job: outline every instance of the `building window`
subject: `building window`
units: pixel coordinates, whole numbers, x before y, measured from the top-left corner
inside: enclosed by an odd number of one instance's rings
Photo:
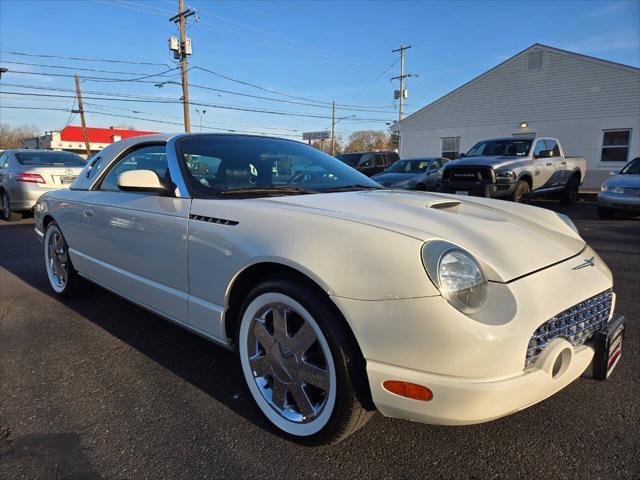
[[[460,141],[460,137],[442,137],[442,156],[451,160],[459,159]]]
[[[627,162],[629,150],[631,131],[630,129],[626,129],[622,130],[604,130],[601,157],[601,161],[606,162]]]

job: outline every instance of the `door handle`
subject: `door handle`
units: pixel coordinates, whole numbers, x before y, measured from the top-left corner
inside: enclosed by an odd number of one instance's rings
[[[546,163],[546,166],[551,166],[554,164],[550,163]]]
[[[562,161],[561,163],[562,165],[566,165],[568,163],[566,161]]]
[[[83,215],[85,218],[89,218],[94,216],[94,214],[93,210],[85,209],[83,211]]]

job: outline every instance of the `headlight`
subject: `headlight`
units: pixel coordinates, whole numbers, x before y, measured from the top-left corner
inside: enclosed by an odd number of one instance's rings
[[[437,240],[425,244],[422,250],[423,263],[430,278],[438,288],[443,297],[453,306],[464,314],[474,314],[483,308],[487,299],[487,279],[478,262],[472,255],[459,247],[444,241]]]
[[[572,220],[567,216],[563,214],[557,212],[557,216],[578,235],[580,234],[577,228]]]
[[[516,176],[515,172],[511,170],[495,170],[496,180],[501,181],[507,181],[511,182],[511,181],[515,180]]]
[[[397,188],[411,187],[415,185],[417,183],[415,179],[406,179],[408,180],[404,180],[394,183],[390,184],[390,187],[394,188],[399,187]]]

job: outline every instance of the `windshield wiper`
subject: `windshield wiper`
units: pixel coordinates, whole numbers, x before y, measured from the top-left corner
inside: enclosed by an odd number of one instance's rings
[[[339,186],[326,189],[323,189],[322,192],[336,192],[347,191],[368,190],[377,190],[383,188],[379,186],[368,185],[362,184],[351,184],[349,185]]]
[[[284,186],[269,186],[265,187],[252,187],[231,189],[219,192],[218,193],[223,196],[230,195],[262,195],[267,194],[271,195],[274,194],[278,195],[281,194],[285,195],[290,194],[310,194],[317,193],[317,191],[298,187]]]

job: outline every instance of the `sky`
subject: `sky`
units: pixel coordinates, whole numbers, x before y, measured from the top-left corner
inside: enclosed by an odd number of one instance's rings
[[[193,55],[189,57],[190,100],[201,105],[191,105],[192,131],[212,131],[242,131],[300,138],[303,132],[330,129],[331,101],[336,101],[337,133],[345,139],[353,131],[367,129],[386,130],[398,117],[397,103],[392,96],[399,83],[390,79],[400,73],[399,55],[391,50],[408,44],[404,71],[418,76],[407,80],[408,97],[404,111],[412,113],[536,42],[629,65],[640,67],[640,1],[420,1],[414,2],[388,1],[252,1],[184,0],[198,14],[188,20],[187,35],[192,39]],[[178,31],[168,19],[178,8],[178,0],[36,0],[0,0],[0,66],[9,69],[0,80],[0,121],[14,125],[34,124],[43,132],[80,124],[77,117],[69,112],[74,106],[72,77],[51,75],[81,75],[88,127],[130,125],[142,131],[182,131],[182,112],[179,70],[168,49],[167,39]]]

